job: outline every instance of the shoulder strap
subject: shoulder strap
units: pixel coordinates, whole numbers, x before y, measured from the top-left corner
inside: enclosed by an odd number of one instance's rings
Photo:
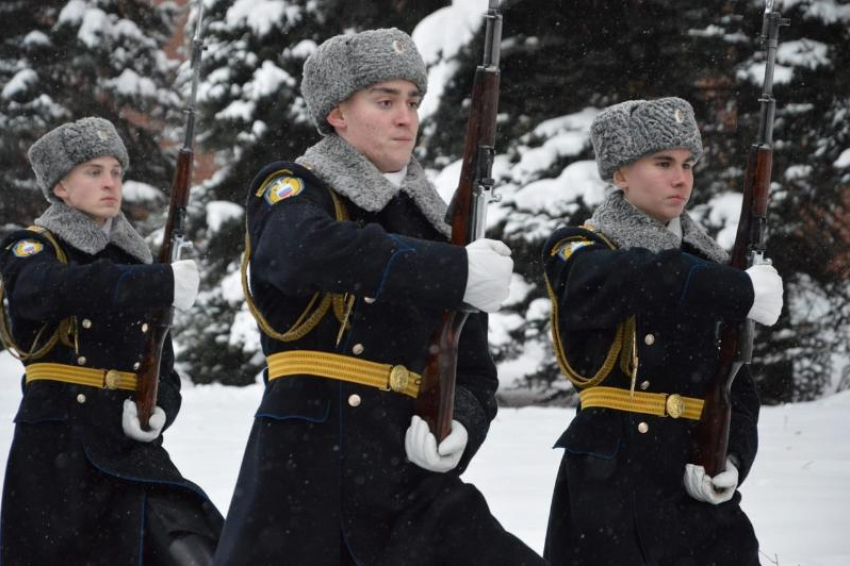
[[[340,332],[344,329],[347,316],[346,309],[353,302],[349,300],[347,306],[344,295],[317,292],[312,296],[305,309],[292,326],[284,332],[275,330],[257,307],[252,295],[248,278],[248,270],[251,254],[251,245],[246,216],[245,252],[241,264],[241,281],[243,290],[249,310],[263,333],[274,339],[285,342],[290,342],[300,339],[311,331],[323,318],[332,305],[334,314],[343,325]],[[342,221],[349,219],[347,210],[338,196],[332,189],[328,188],[334,205],[335,220]]]
[[[5,286],[0,278],[0,340],[13,357],[23,362],[40,358],[49,352],[61,338],[66,345],[73,345],[69,338],[75,336],[73,316],[61,321],[45,344],[39,348],[38,344],[49,324],[45,324],[40,328],[33,341],[31,348],[27,351],[15,342],[11,330],[11,322],[8,315],[5,298]],[[58,260],[64,264],[68,263],[67,255],[53,234],[43,227],[31,224],[26,230],[37,234],[48,240],[52,247]]]
[[[634,315],[616,327],[613,343],[609,349],[605,359],[598,371],[591,377],[584,376],[574,369],[568,360],[559,327],[559,313],[557,297],[547,275],[544,270],[544,277],[548,294],[552,304],[550,322],[556,358],[562,371],[574,386],[579,389],[595,386],[600,384],[608,377],[615,366],[619,357],[620,365],[623,372],[631,376],[631,390],[634,390],[637,373],[638,361],[636,345],[636,320]],[[607,237],[589,224],[581,226],[593,233],[612,250],[618,249],[616,245]],[[557,243],[550,252],[553,255],[557,253],[560,247]]]

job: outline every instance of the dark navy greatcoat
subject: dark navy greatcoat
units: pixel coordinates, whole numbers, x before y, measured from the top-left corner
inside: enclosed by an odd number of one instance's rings
[[[404,436],[414,413],[414,398],[363,385],[304,375],[268,380],[247,446],[242,467],[216,557],[217,566],[271,565],[314,566],[353,564],[372,566],[542,564],[542,559],[497,524],[480,493],[458,476],[483,441],[495,412],[496,371],[488,349],[486,315],[472,315],[467,322],[460,341],[455,417],[469,431],[469,443],[459,469],[445,474],[431,473],[406,461]],[[251,249],[250,285],[258,307],[278,333],[292,326],[314,292],[350,293],[356,296],[349,326],[337,346],[341,321],[330,311],[310,333],[292,343],[275,340],[264,334],[261,341],[265,354],[294,350],[330,352],[375,362],[397,365],[422,373],[428,341],[444,310],[459,308],[465,290],[467,262],[465,249],[450,245],[402,191],[381,210],[373,214],[342,198],[351,220],[337,222],[328,186],[304,167],[280,161],[267,167],[256,176],[246,205]]]
[[[684,491],[683,482],[697,420],[675,419],[594,407],[580,410],[555,446],[565,449],[552,502],[544,556],[556,566],[749,566],[758,564],[758,544],[750,522],[740,508],[740,492],[728,502],[716,506],[694,500]],[[584,376],[593,376],[602,363],[617,325],[635,314],[639,367],[635,390],[703,398],[706,379],[710,379],[718,360],[716,330],[718,321],[742,322],[753,303],[752,283],[744,272],[702,259],[694,249],[673,249],[655,253],[643,248],[613,250],[596,234],[580,228],[562,228],[550,236],[543,253],[546,275],[557,299],[559,333],[570,364]],[[733,405],[729,452],[739,460],[740,483],[746,478],[756,454],[759,402],[752,378],[746,368],[740,371],[732,390]],[[631,378],[617,365],[602,385],[629,390]],[[642,422],[649,427],[644,433],[638,427]]]
[[[16,425],[5,477],[0,524],[1,566],[43,566],[51,564],[98,566],[150,566],[157,563],[144,557],[146,500],[151,496],[185,500],[198,516],[184,518],[195,532],[213,536],[222,519],[200,488],[182,477],[162,445],[162,436],[149,444],[126,438],[122,428],[123,403],[133,392],[38,380],[27,385],[22,381],[23,397],[15,421]],[[29,231],[18,231],[5,238],[0,261],[15,341],[27,350],[36,334],[46,323],[45,337],[49,337],[60,320],[74,316],[78,334],[77,347],[60,342],[41,358],[24,363],[49,363],[132,372],[142,358],[146,334],[142,328],[151,309],[169,307],[173,299],[173,273],[168,265],[144,265],[111,243],[94,257],[57,238],[69,261],[66,266],[59,261],[49,239]],[[180,379],[174,370],[171,342],[167,338],[160,371],[158,405],[166,412],[168,428],[180,410]],[[41,250],[31,255],[15,253],[16,244],[27,241],[20,249]]]

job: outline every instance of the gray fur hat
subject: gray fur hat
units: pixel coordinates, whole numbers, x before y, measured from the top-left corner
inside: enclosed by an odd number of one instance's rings
[[[669,149],[686,149],[691,151],[695,160],[699,160],[703,152],[701,138],[692,107],[685,99],[668,97],[655,100],[630,100],[608,107],[595,117],[591,127],[591,139],[600,176],[604,181],[611,181],[615,172],[621,167],[653,153]]]
[[[47,200],[52,202],[58,200],[52,191],[55,185],[77,165],[98,157],[107,156],[114,156],[126,171],[129,165],[129,157],[125,146],[112,123],[100,117],[88,117],[61,125],[39,138],[29,149],[28,155],[39,186]]]
[[[427,72],[424,62],[411,37],[401,30],[391,28],[366,31],[351,35],[339,35],[326,40],[305,60],[301,89],[313,121],[322,135],[332,134],[335,130],[326,120],[327,115],[340,103],[344,101],[357,91],[380,82],[395,80],[407,80],[416,85],[423,96],[427,90]]]

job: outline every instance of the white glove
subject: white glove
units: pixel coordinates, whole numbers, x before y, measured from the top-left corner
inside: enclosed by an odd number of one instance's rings
[[[149,431],[142,430],[135,402],[130,399],[126,399],[124,403],[122,419],[122,425],[125,435],[134,440],[141,442],[150,442],[156,439],[160,434],[166,422],[166,415],[162,408],[156,406],[148,421]]]
[[[733,496],[738,485],[739,473],[731,458],[727,457],[725,470],[712,478],[707,476],[703,467],[692,464],[686,464],[686,470],[684,478],[684,485],[688,494],[696,500],[716,505],[730,500]]]
[[[466,246],[468,261],[468,278],[463,299],[464,302],[480,310],[491,313],[499,310],[501,303],[507,299],[513,266],[513,261],[510,257],[511,251],[503,242],[489,239],[478,239]]]
[[[194,260],[179,260],[171,264],[174,277],[174,299],[172,304],[177,308],[181,310],[188,310],[194,303],[198,293],[200,279],[197,265]]]
[[[754,292],[754,301],[747,317],[766,326],[772,326],[777,322],[783,306],[783,286],[781,277],[773,266],[769,264],[762,264],[752,266],[746,270],[752,281]]]
[[[437,448],[435,436],[431,433],[427,422],[414,414],[405,436],[405,451],[410,462],[422,468],[433,472],[444,473],[454,469],[459,463],[468,441],[468,434],[464,426],[457,421],[453,419],[451,432]]]

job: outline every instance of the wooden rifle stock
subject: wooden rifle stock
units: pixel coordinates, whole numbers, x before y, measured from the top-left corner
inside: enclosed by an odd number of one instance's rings
[[[147,428],[148,421],[156,405],[161,359],[164,342],[173,321],[173,307],[154,311],[149,318],[147,339],[143,359],[137,374],[138,383],[135,397],[140,423]],[[191,184],[194,152],[181,147],[173,182],[168,214],[164,229],[163,241],[157,257],[157,263],[170,263],[176,252],[175,244],[183,239],[182,232]]]
[[[194,160],[194,137],[195,103],[199,76],[202,47],[200,35],[203,17],[203,0],[199,0],[197,21],[193,44],[191,67],[193,74],[191,95],[184,111],[187,115],[184,142],[179,151],[176,168],[172,183],[168,213],[164,228],[163,239],[157,258],[157,263],[171,263],[178,259],[185,240],[185,222],[191,185]],[[137,372],[137,386],[135,398],[140,423],[143,429],[148,429],[148,421],[156,405],[163,345],[173,321],[173,306],[165,309],[159,309],[151,313],[148,324],[148,334],[144,352],[144,357]]]
[[[768,0],[763,22],[762,37],[767,47],[767,60],[763,94],[760,99],[761,113],[759,139],[751,148],[744,181],[742,207],[734,246],[732,251],[730,265],[743,270],[753,265],[765,263],[767,227],[767,208],[772,169],[773,142],[772,138],[775,104],[772,94],[773,72],[779,27],[788,24],[774,8],[774,0]],[[692,458],[693,463],[703,466],[708,476],[713,476],[725,470],[731,419],[731,386],[741,367],[752,361],[754,324],[750,319],[740,324],[723,324],[720,335],[718,365],[711,379],[707,382],[702,413],[696,432]]]
[[[483,65],[477,67],[472,92],[470,115],[467,124],[461,173],[458,186],[450,205],[447,220],[452,227],[451,244],[465,246],[482,235],[486,226],[486,206],[492,195],[491,171],[493,162],[500,79],[498,64],[498,53],[501,36],[501,16],[498,11],[499,1],[491,0],[486,22],[485,52]],[[430,337],[426,362],[414,411],[424,419],[439,442],[451,433],[459,341],[463,327],[472,309],[443,312],[441,325]]]
[[[724,324],[721,331],[718,364],[714,374],[707,384],[703,408],[696,435],[693,463],[703,466],[709,476],[713,476],[725,470],[731,414],[731,386],[741,367],[751,362],[753,343],[753,322],[749,320],[739,325]],[[749,267],[751,252],[758,249],[765,235],[767,200],[771,176],[772,150],[754,146],[751,150],[743,190],[742,209],[730,265],[743,270]]]

